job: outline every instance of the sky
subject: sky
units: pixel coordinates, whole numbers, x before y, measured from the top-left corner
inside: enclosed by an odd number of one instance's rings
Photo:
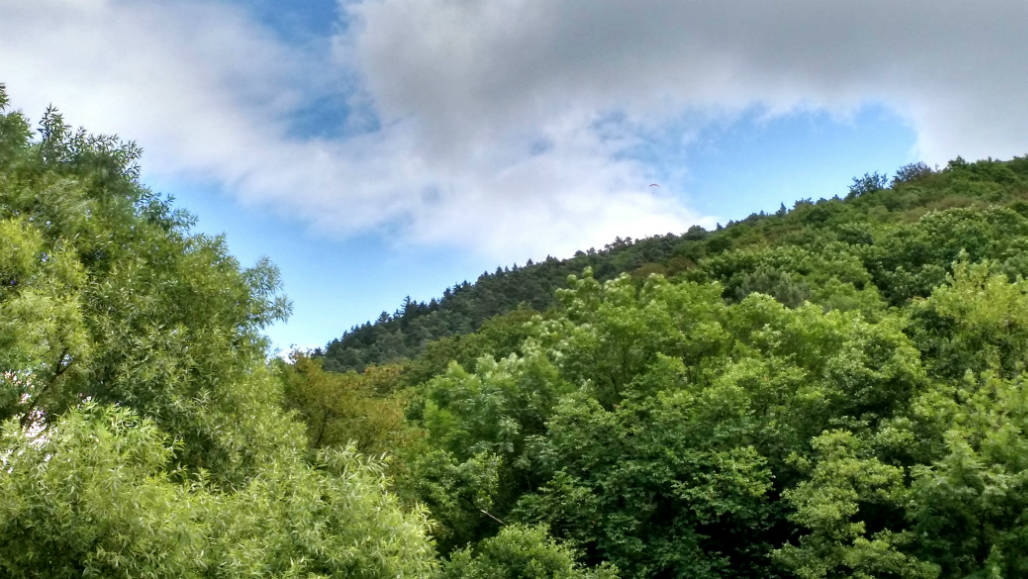
[[[722,223],[803,199],[845,194],[852,177],[918,162],[942,166],[950,159],[1008,158],[1028,153],[1028,7],[1024,0],[869,0],[854,3],[819,0],[682,0],[250,0],[0,0],[0,73],[15,106],[34,119],[52,102],[71,124],[133,140],[143,147],[143,181],[198,216],[198,230],[223,235],[244,266],[266,255],[280,267],[294,316],[267,330],[276,348],[318,346],[410,297],[425,301],[486,270],[605,245],[618,236],[636,238]]]

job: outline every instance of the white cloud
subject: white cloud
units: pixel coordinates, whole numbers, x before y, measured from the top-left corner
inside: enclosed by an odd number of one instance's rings
[[[919,131],[921,154],[936,162],[955,156],[1008,156],[1026,153],[1028,76],[1027,4],[1021,0],[994,0],[976,5],[959,0],[873,0],[862,2],[728,0],[717,2],[668,2],[664,0],[500,0],[479,3],[460,0],[379,0],[346,5],[353,18],[363,23],[359,36],[342,40],[348,57],[367,75],[367,87],[386,116],[416,121],[432,143],[446,143],[457,137],[460,142],[476,144],[571,112],[626,110],[658,121],[686,107],[728,112],[757,104],[778,112],[805,107],[844,111],[869,102],[883,102],[908,117]]]
[[[818,0],[693,2],[590,0],[370,0],[339,5],[348,22],[335,39],[290,46],[240,9],[222,3],[38,0],[0,5],[0,74],[16,103],[35,117],[52,101],[76,124],[133,138],[146,148],[145,166],[154,176],[213,179],[244,202],[264,205],[333,236],[382,231],[400,243],[452,244],[507,261],[601,245],[614,237],[679,231],[711,220],[690,211],[674,187],[648,188],[660,174],[655,168],[623,154],[628,146],[644,142],[687,111],[715,120],[758,105],[775,114],[804,107],[844,114],[870,102],[884,104],[905,116],[917,131],[920,156],[934,163],[959,155],[1005,157],[1026,153],[1028,75],[1027,5],[1021,0],[999,0],[971,5],[957,0],[839,3]],[[321,99],[343,97],[351,104],[346,136],[298,137],[289,122],[297,111]]]
[[[144,168],[152,175],[213,179],[232,187],[268,170],[263,158],[269,149],[291,149],[293,144],[284,141],[287,114],[311,91],[318,91],[318,85],[307,80],[317,71],[306,55],[283,45],[241,13],[228,7],[195,2],[167,3],[137,3],[108,0],[46,0],[27,3],[8,3],[0,6],[0,76],[7,84],[14,103],[35,119],[49,102],[57,105],[68,121],[96,132],[114,133],[137,141],[146,149]],[[252,193],[240,187],[237,193],[244,198]]]

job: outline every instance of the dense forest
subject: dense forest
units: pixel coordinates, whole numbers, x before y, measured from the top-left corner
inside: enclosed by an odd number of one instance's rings
[[[290,312],[271,263],[242,268],[219,239],[192,232],[192,218],[140,184],[136,145],[71,129],[52,108],[34,130],[0,90],[0,549],[0,574],[8,576],[644,577],[1021,577],[1028,573],[1028,160],[953,162],[940,169],[911,164],[891,178],[874,173],[855,178],[845,199],[809,200],[721,228],[612,244],[605,249],[484,275],[474,284],[459,284],[428,305],[410,302],[313,353],[269,360],[262,328]]]

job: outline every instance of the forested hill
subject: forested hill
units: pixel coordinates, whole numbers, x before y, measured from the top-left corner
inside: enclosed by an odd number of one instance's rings
[[[562,577],[575,575],[508,572],[537,543],[517,533],[542,528],[559,544],[572,546],[587,574],[616,570],[620,577],[901,578],[1028,577],[1028,207],[1028,157],[1006,161],[952,162],[939,171],[906,166],[893,178],[870,174],[855,180],[847,198],[801,203],[774,216],[755,216],[720,231],[646,240],[564,262],[554,262],[484,279],[562,284],[543,313],[523,309],[488,319],[473,333],[430,341],[414,359],[344,373],[324,372],[318,360],[299,356],[283,369],[286,406],[305,420],[312,445],[331,449],[355,440],[364,452],[395,452],[396,491],[427,507],[435,523],[432,534],[454,577]],[[558,270],[593,265],[558,281]]]
[[[568,260],[549,257],[542,262],[482,274],[474,284],[464,282],[444,291],[440,299],[426,303],[407,300],[391,315],[384,312],[377,321],[352,328],[321,351],[325,369],[337,371],[362,370],[369,365],[416,357],[431,340],[474,332],[486,320],[522,306],[541,311],[554,304],[554,290],[565,285],[568,276],[590,268],[597,279],[606,280],[626,272],[639,279],[651,273],[717,280],[725,284],[725,298],[740,298],[754,291],[769,293],[787,305],[797,305],[819,292],[820,277],[841,274],[840,282],[865,273],[894,305],[915,296],[924,296],[943,279],[945,266],[961,249],[980,254],[999,242],[990,233],[1002,234],[1001,206],[1024,216],[1028,193],[1028,158],[1006,161],[952,162],[937,172],[922,164],[902,166],[892,178],[874,173],[855,178],[845,199],[802,200],[771,215],[757,214],[712,232],[697,226],[680,235],[671,234],[638,240],[620,238],[600,250],[581,251]],[[820,249],[834,248],[852,256],[851,271],[826,273]],[[937,243],[926,239],[949,224],[974,237],[977,244],[946,236],[952,243]],[[1010,271],[1022,271],[1017,255],[1005,255]],[[992,213],[949,211],[961,208],[982,209],[988,207]]]
[[[466,314],[472,333],[432,340],[412,359],[353,372],[326,372],[318,358],[268,359],[262,329],[289,312],[273,265],[242,268],[221,240],[193,232],[190,218],[139,183],[138,148],[115,138],[72,131],[53,108],[33,131],[0,86],[0,577],[270,577],[612,579],[617,577],[880,578],[1028,577],[1028,160],[953,162],[939,172],[907,166],[893,180],[870,174],[855,181],[848,199],[808,203],[712,232],[649,240],[489,278],[567,285],[546,298],[523,294],[541,313],[525,308],[483,321],[488,309]],[[486,284],[463,288],[468,303]],[[561,267],[586,269],[560,280]]]

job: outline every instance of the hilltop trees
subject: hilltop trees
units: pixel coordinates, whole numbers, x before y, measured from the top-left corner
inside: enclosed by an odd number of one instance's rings
[[[542,312],[555,304],[555,291],[563,286],[567,276],[591,267],[595,277],[603,282],[625,272],[641,280],[651,273],[723,281],[728,299],[740,299],[753,291],[767,293],[792,307],[808,299],[818,302],[830,294],[839,307],[875,307],[873,292],[897,306],[914,297],[924,297],[944,279],[948,266],[964,248],[975,261],[987,255],[1007,263],[1006,272],[1013,274],[1028,267],[1021,222],[1011,214],[1028,217],[1024,197],[1026,157],[1003,162],[989,160],[972,163],[957,159],[938,172],[918,163],[900,168],[892,180],[878,172],[854,179],[854,193],[845,199],[798,200],[790,212],[783,209],[773,215],[754,214],[728,227],[708,232],[697,226],[680,235],[663,235],[646,239],[619,240],[598,251],[579,252],[568,260],[553,259],[481,276],[474,285],[464,282],[444,292],[441,299],[427,304],[410,303],[375,322],[353,328],[321,351],[327,371],[359,370],[372,365],[418,357],[434,340],[472,333],[494,316],[525,307]],[[853,284],[849,295],[834,291],[839,284]],[[1017,230],[1010,235],[999,233],[1009,226]],[[958,229],[951,234],[944,233],[950,226]]]

